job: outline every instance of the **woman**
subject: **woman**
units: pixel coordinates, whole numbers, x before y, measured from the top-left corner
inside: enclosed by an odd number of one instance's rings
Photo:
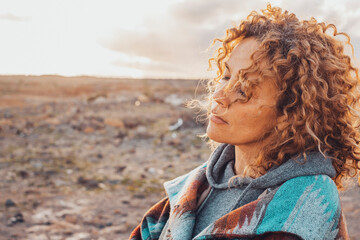
[[[148,211],[139,226],[132,232],[130,239],[348,239],[347,231],[340,204],[338,190],[342,189],[342,178],[356,175],[360,167],[359,138],[356,110],[359,102],[358,81],[358,71],[352,64],[349,56],[344,53],[344,44],[335,38],[338,34],[335,26],[319,23],[314,19],[300,22],[295,15],[269,5],[261,14],[252,12],[239,26],[227,29],[225,39],[215,39],[222,43],[211,62],[215,62],[218,68],[217,78],[209,81],[207,137],[218,144],[207,162],[188,173],[164,184],[167,196]],[[351,46],[348,35],[340,33],[348,39],[347,44]],[[330,27],[332,34],[327,33]]]

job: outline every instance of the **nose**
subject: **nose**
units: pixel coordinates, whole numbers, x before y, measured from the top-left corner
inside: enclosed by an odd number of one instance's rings
[[[222,84],[224,85],[220,86],[214,91],[213,96],[214,101],[219,105],[224,108],[226,108],[228,107],[230,103],[229,96],[226,96],[228,95],[224,93],[224,89],[226,85],[227,84]]]

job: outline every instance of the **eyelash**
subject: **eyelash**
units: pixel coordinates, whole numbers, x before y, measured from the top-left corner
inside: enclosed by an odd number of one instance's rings
[[[239,91],[237,92],[244,96],[246,96],[245,92],[243,92],[240,88],[236,91]],[[229,81],[230,77],[224,77],[219,81],[223,80],[227,81],[228,79]]]
[[[240,89],[238,89],[238,93],[242,94],[240,95],[246,96],[245,92],[244,92]]]

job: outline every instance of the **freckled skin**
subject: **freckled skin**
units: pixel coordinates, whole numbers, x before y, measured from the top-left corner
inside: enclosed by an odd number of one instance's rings
[[[252,98],[246,103],[240,102],[233,102],[237,93],[231,92],[225,95],[223,90],[227,85],[231,81],[238,77],[237,72],[241,69],[245,69],[251,65],[250,55],[259,47],[259,43],[254,38],[248,38],[241,41],[234,49],[226,63],[230,68],[225,71],[224,76],[227,80],[223,80],[214,93],[214,100],[211,107],[211,111],[222,117],[228,123],[219,124],[210,120],[207,129],[207,134],[209,138],[217,142],[235,145],[236,149],[238,165],[245,160],[240,160],[240,156],[243,156],[258,152],[258,148],[264,145],[268,139],[263,139],[264,134],[276,126],[277,118],[275,109],[277,88],[272,80],[266,79],[257,86],[254,90]],[[258,74],[251,74],[248,78],[257,78]]]

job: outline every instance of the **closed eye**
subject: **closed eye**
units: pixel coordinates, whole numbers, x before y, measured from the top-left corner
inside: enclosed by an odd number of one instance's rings
[[[231,78],[229,77],[225,77],[227,76],[224,77],[220,80],[223,80],[227,81]]]
[[[235,91],[237,91],[237,93],[243,96],[246,96],[245,92],[243,91],[239,88]],[[224,76],[224,77],[220,79],[220,83],[222,81],[226,81],[230,80],[230,77]]]
[[[237,91],[238,93],[244,96],[246,96],[245,92],[243,91],[239,88]]]

